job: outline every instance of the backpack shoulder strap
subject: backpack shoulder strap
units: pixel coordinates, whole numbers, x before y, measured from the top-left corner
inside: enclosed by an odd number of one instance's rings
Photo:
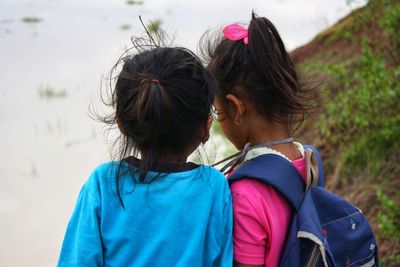
[[[235,171],[228,179],[229,185],[235,181],[248,178],[255,179],[272,186],[286,198],[296,210],[298,210],[304,197],[304,191],[305,187],[300,174],[294,166],[287,160],[278,155],[272,154],[265,154],[247,161]]]
[[[312,150],[317,160],[318,164],[318,181],[317,186],[325,187],[324,176],[324,169],[322,159],[319,152],[318,151],[314,146],[305,144],[307,145],[303,145],[304,149],[308,149]]]

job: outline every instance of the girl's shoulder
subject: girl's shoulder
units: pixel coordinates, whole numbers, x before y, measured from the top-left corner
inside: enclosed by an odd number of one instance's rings
[[[116,175],[118,171],[122,173],[127,169],[123,162],[120,169],[120,161],[111,161],[109,162],[102,163],[93,168],[88,178],[83,186],[84,189],[94,193],[92,194],[98,194],[102,195],[105,192],[112,193],[113,189],[115,186],[115,181]]]
[[[109,162],[101,163],[93,168],[90,174],[86,180],[81,187],[78,199],[79,202],[84,202],[88,205],[100,205],[100,203],[107,205],[114,205],[120,200],[114,196],[117,194],[116,180],[116,176],[118,173],[125,174],[128,168],[127,168],[122,161],[111,161]],[[131,179],[126,179],[124,177],[120,179],[121,185],[120,183],[119,189],[122,194],[128,194],[134,191],[135,186]]]
[[[103,182],[104,178],[107,177],[115,177],[116,174],[118,170],[120,162],[118,161],[112,161],[108,162],[102,163],[93,168],[93,169],[88,179],[87,183],[91,184],[92,183],[99,183]],[[124,167],[124,164],[121,165],[121,171]]]
[[[243,178],[243,179],[236,181],[230,185],[230,189],[232,193],[243,196],[243,197],[251,199],[260,197],[265,199],[265,195],[270,193],[275,190],[274,189],[271,185],[264,184],[264,183],[255,179],[249,178]]]
[[[222,173],[213,167],[212,166],[204,165],[199,165],[198,171],[196,175],[199,175],[207,180],[209,184],[217,185],[229,188],[228,184],[227,179]]]
[[[201,164],[200,166],[199,164],[199,169],[200,171],[204,171],[207,175],[214,176],[218,179],[222,180],[226,180],[225,176],[219,171],[213,167],[208,165]]]
[[[226,177],[220,172],[212,166],[204,165],[198,165],[200,166],[195,170],[197,170],[193,175],[191,179],[194,183],[199,183],[202,190],[211,190],[208,192],[213,192],[214,197],[220,198],[224,201],[231,198],[231,194],[228,182]]]

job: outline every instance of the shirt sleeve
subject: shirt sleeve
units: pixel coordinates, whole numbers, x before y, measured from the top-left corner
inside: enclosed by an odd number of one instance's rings
[[[262,265],[265,263],[265,259],[268,237],[268,222],[261,223],[255,208],[244,193],[232,191],[234,219],[233,241],[234,245],[234,260],[239,263],[253,265]]]
[[[81,190],[73,213],[68,225],[64,239],[58,263],[58,266],[103,266],[103,256],[100,232],[100,199],[99,194],[92,192],[87,182]]]

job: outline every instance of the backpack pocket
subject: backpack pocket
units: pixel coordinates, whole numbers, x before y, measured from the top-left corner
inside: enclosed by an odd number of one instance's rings
[[[373,267],[378,265],[376,242],[371,228],[361,211],[357,211],[357,212],[321,225],[322,227],[322,232],[326,246],[330,250],[330,254],[334,257],[335,266],[347,266],[345,267],[354,266]]]

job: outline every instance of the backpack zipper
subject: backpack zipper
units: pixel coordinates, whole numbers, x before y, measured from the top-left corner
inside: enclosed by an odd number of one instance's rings
[[[313,248],[308,261],[305,267],[315,267],[318,261],[320,254],[321,254],[320,251],[318,244],[314,244]]]

